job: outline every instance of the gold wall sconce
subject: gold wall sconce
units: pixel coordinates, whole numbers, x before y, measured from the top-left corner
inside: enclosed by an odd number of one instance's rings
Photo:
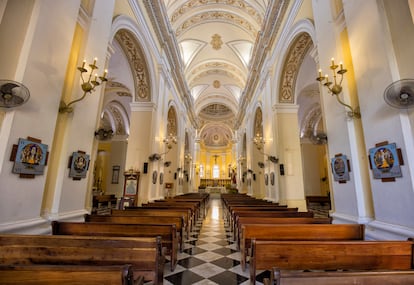
[[[76,68],[80,71],[80,75],[82,82],[81,87],[84,94],[79,98],[70,102],[67,104],[63,101],[60,102],[59,111],[61,113],[72,113],[73,109],[72,105],[84,99],[88,93],[94,92],[96,87],[107,81],[108,81],[107,77],[107,71],[105,68],[103,75],[99,77],[97,73],[93,71],[99,69],[97,65],[96,66],[97,58],[94,58],[93,63],[89,64],[90,70],[89,77],[88,75],[86,81],[84,77],[88,71],[85,67],[86,63],[86,60],[83,61],[82,66]],[[93,73],[94,77],[93,79]]]
[[[331,64],[330,68],[333,73],[333,81],[330,81],[329,77],[327,74],[324,76],[322,75],[322,71],[323,70],[319,69],[319,76],[315,79],[326,87],[332,95],[335,95],[338,102],[339,103],[349,109],[350,111],[347,112],[347,116],[351,118],[361,118],[361,114],[358,107],[354,109],[353,107],[347,104],[340,99],[339,95],[342,91],[342,87],[341,85],[343,80],[343,76],[348,70],[343,68],[343,63],[340,61],[339,65],[335,64],[334,58],[331,58]],[[337,73],[339,77],[340,75],[340,79],[337,79]]]

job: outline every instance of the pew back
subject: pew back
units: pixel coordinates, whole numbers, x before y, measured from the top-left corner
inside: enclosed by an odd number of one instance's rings
[[[74,285],[78,284],[99,285],[141,285],[145,283],[142,277],[134,281],[132,267],[131,265],[107,266],[67,265],[14,265],[8,266],[0,265],[0,279],[2,285],[57,285]]]
[[[252,284],[254,284],[256,270],[266,269],[269,270],[274,267],[286,270],[391,270],[408,270],[412,269],[413,259],[413,243],[410,241],[262,241],[253,239],[252,242],[250,264],[250,276]]]
[[[134,279],[142,275],[146,281],[151,281],[155,284],[162,284],[163,280],[163,270],[165,258],[162,249],[160,237],[151,238],[114,237],[84,236],[66,236],[1,234],[0,237],[0,264],[7,265],[41,264],[58,265],[97,265],[99,266],[131,264],[134,272]]]

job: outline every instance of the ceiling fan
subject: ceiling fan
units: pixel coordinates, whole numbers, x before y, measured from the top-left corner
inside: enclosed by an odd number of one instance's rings
[[[399,109],[408,109],[414,107],[414,79],[402,79],[392,83],[385,89],[384,94],[384,99],[386,103],[392,107]]]
[[[15,81],[9,80],[0,80],[0,108],[11,108],[19,106],[23,104],[29,100],[30,94],[28,88],[21,83]]]
[[[321,132],[317,132],[316,134],[314,133],[311,134],[310,137],[309,137],[312,143],[318,145],[322,145],[327,143],[327,135],[325,133]]]

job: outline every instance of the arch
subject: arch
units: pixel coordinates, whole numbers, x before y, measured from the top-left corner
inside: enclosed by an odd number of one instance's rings
[[[292,74],[293,78],[288,78],[290,83],[293,84],[296,82],[296,78],[298,74],[298,69],[302,60],[300,60],[295,64],[288,66],[287,65],[289,61],[289,56],[301,56],[303,58],[316,40],[316,34],[313,22],[309,19],[303,19],[294,24],[289,32],[282,35],[281,39],[277,42],[282,44],[274,50],[273,56],[275,62],[278,56],[283,55],[282,60],[277,62],[276,70],[272,82],[279,82],[279,88],[275,88],[277,97],[272,97],[273,104],[286,103],[294,103],[296,100],[294,91],[295,85],[290,86],[291,90],[285,90],[289,93],[285,96],[289,99],[281,101],[282,78],[287,77],[285,76]],[[307,44],[304,45],[303,39],[299,42],[300,37],[306,35],[307,35]],[[293,54],[293,51],[300,53],[298,54]],[[285,73],[289,71],[289,74]]]
[[[142,35],[143,33],[133,20],[126,16],[122,15],[114,18],[110,38],[111,43],[115,40],[118,42],[125,54],[131,67],[131,71],[133,74],[135,91],[134,91],[133,102],[149,102],[153,100],[152,95],[157,88],[155,81],[150,78],[156,78],[156,69],[154,63],[150,60],[152,56],[150,53],[151,50],[156,51],[157,49],[146,48],[142,50],[142,46],[150,47],[152,46],[151,42],[146,41],[146,38]]]
[[[253,131],[252,137],[258,136],[263,137],[263,115],[261,107],[257,106],[259,107],[256,108],[254,120]]]

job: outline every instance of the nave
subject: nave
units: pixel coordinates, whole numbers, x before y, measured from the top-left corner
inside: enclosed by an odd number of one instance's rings
[[[178,265],[172,273],[168,263],[164,268],[164,284],[184,285],[197,284],[224,284],[228,285],[235,284],[249,284],[249,272],[248,267],[244,273],[240,266],[240,253],[237,249],[236,243],[233,240],[232,234],[223,216],[223,209],[221,199],[211,195],[206,217],[202,220],[198,220],[196,229],[191,233],[191,237],[185,242],[185,246],[183,252],[178,255]],[[257,277],[260,280],[264,279],[261,270]],[[257,284],[263,284],[258,281]]]

